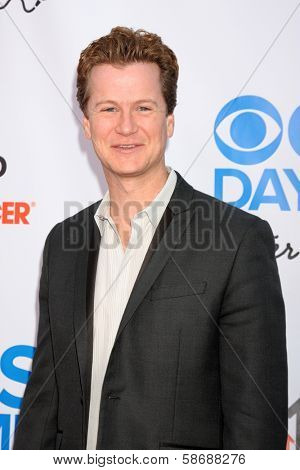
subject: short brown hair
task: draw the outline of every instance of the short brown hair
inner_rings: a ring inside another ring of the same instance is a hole
[[[179,69],[176,57],[173,51],[163,43],[160,36],[141,29],[135,31],[131,28],[117,26],[109,34],[91,42],[81,53],[77,70],[77,98],[81,110],[86,116],[86,108],[89,97],[88,82],[91,71],[94,66],[102,64],[106,64],[125,65],[136,62],[145,62],[156,63],[160,68],[161,90],[167,106],[167,115],[172,114],[176,105],[177,85],[178,75]]]

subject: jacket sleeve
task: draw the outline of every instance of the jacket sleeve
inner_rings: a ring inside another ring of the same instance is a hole
[[[275,254],[275,245],[272,231],[268,223],[258,218],[246,232],[238,248],[223,301],[219,324],[220,329],[219,342],[221,388],[221,402],[223,418],[223,449],[285,449],[288,431],[288,381],[286,339],[285,311]]]
[[[43,261],[39,292],[39,303],[40,307],[37,346],[32,365],[32,372],[26,387],[16,430],[13,449],[55,449],[57,430],[57,414],[58,398],[54,364],[50,322],[48,304],[48,258],[49,247],[51,236],[56,227],[56,225],[49,234],[46,240],[43,253]]]

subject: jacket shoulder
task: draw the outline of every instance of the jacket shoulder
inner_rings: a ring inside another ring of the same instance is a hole
[[[239,239],[243,238],[243,236],[251,227],[258,226],[269,226],[268,222],[256,215],[252,214],[203,192],[194,189],[193,202],[196,208],[200,208],[204,214],[206,210],[206,217],[214,226],[218,223],[226,224],[230,229],[231,233]]]
[[[54,240],[58,241],[63,239],[66,243],[69,240],[71,235],[74,236],[74,230],[80,231],[81,228],[88,229],[93,221],[94,215],[101,200],[99,200],[69,217],[65,219],[53,226],[47,236],[46,243],[50,240],[55,243]]]

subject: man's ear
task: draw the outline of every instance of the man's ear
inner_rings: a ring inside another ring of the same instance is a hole
[[[84,115],[83,118],[83,124],[84,134],[87,139],[91,139],[90,123],[88,118]]]
[[[172,136],[174,132],[174,124],[175,126],[174,114],[171,114],[167,116],[167,132],[168,138],[172,137]]]

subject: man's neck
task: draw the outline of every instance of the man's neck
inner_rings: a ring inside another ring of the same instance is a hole
[[[111,216],[117,225],[125,227],[130,225],[132,218],[145,207],[150,204],[161,190],[165,184],[169,175],[168,171],[165,165],[163,165],[158,168],[156,167],[150,172],[137,176],[131,177],[121,177],[118,175],[112,174],[106,175],[111,204],[110,211]]]

